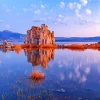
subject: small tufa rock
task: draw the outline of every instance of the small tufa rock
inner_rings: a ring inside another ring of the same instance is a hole
[[[66,91],[62,88],[55,91],[60,92],[64,93]]]

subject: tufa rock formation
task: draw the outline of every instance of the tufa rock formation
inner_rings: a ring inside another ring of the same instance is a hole
[[[55,44],[54,31],[50,32],[50,30],[48,30],[48,26],[44,24],[42,24],[41,27],[34,26],[29,30],[27,31],[27,35],[24,42],[26,44],[34,44],[38,45],[45,44]]]

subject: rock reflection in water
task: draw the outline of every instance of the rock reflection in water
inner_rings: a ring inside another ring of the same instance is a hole
[[[0,49],[0,51],[1,51],[5,53],[12,51],[15,51],[16,53],[16,54],[20,55],[22,50],[23,49],[16,50],[18,49],[10,48],[4,48]]]
[[[0,49],[0,51],[1,51],[5,53],[12,51],[15,51],[12,49],[7,48],[4,48]]]
[[[49,61],[54,59],[54,49],[33,49],[35,50],[31,49],[24,49],[25,54],[27,57],[28,62],[32,63],[33,66],[39,66],[40,65],[44,68],[46,68],[48,65]]]

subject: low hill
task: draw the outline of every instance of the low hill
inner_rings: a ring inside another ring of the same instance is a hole
[[[62,37],[57,37],[54,39],[58,42],[99,42],[100,41],[100,37],[99,36],[97,37],[68,37],[70,38]]]
[[[0,40],[14,40],[21,41],[22,40],[23,41],[26,35],[14,32],[12,32],[8,30],[3,30],[5,31],[0,31]]]

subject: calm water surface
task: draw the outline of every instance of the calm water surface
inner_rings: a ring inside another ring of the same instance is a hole
[[[100,100],[100,51],[96,50],[75,51],[67,50],[68,49],[62,50],[54,50],[50,49],[40,50],[36,49],[32,50],[30,49],[26,49],[19,52],[3,50],[0,51],[0,100]],[[44,73],[46,79],[35,81],[31,79],[30,78],[30,74],[31,75],[33,71],[36,71]]]

